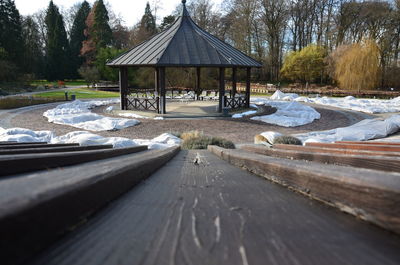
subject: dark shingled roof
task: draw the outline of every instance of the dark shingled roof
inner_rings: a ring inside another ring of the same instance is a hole
[[[108,66],[138,66],[195,67],[201,66],[208,67],[261,67],[262,64],[202,29],[192,21],[183,1],[183,8],[180,16],[170,27],[154,36],[148,40],[131,49],[117,57],[107,63]]]

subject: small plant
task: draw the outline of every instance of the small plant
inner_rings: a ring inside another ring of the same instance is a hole
[[[216,137],[212,137],[211,141],[211,145],[216,145],[220,147],[222,147],[228,149],[235,149],[235,147],[234,143],[228,140],[222,138]]]
[[[180,137],[183,141],[196,138],[199,138],[203,136],[203,133],[199,131],[195,130],[196,131],[190,131],[181,133],[180,136]]]
[[[211,144],[211,137],[201,136],[200,137],[194,138],[188,138],[182,142],[182,149],[190,150],[191,149],[206,149],[209,144]]]
[[[222,138],[216,137],[211,137],[200,135],[202,136],[195,137],[191,137],[187,138],[183,141],[182,148],[187,150],[194,149],[207,149],[208,145],[216,145],[225,148],[229,149],[233,149],[236,147],[235,146],[232,142]]]
[[[285,144],[298,145],[302,145],[302,144],[301,140],[295,137],[291,136],[283,135],[284,136],[279,136],[274,139],[274,144]]]

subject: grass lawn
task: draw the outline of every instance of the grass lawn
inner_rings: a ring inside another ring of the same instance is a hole
[[[0,98],[0,109],[9,109],[16,108],[33,105],[65,101],[65,95],[64,91],[50,91],[28,96],[17,96],[2,98]],[[79,88],[75,89],[67,89],[69,100],[73,94],[76,96],[76,99],[101,98],[114,98],[120,96],[118,92],[97,91],[93,89]]]
[[[58,85],[58,82],[50,82],[46,80],[35,80],[30,83],[30,85],[35,86],[39,86],[50,85],[54,86]],[[64,82],[66,86],[73,86],[84,85],[88,85],[86,84],[88,83],[83,80],[67,80]]]
[[[109,98],[118,97],[120,96],[119,92],[97,91],[95,89],[85,88],[78,88],[74,89],[64,90],[68,92],[68,95],[69,99],[72,94],[76,95],[76,99],[98,98]],[[44,98],[56,98],[54,99],[60,98],[64,99],[65,97],[65,92],[63,91],[48,91],[50,92],[45,92],[37,94],[35,94],[35,97]]]
[[[1,98],[0,101],[0,109],[10,109],[17,108],[34,105],[50,103],[57,102],[61,102],[62,100],[61,99],[51,98],[39,98],[23,96],[16,96],[14,97]]]

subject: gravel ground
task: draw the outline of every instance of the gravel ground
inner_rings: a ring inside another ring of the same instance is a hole
[[[133,139],[138,138],[150,139],[159,135],[165,132],[181,132],[193,130],[197,130],[201,131],[206,135],[222,137],[237,143],[248,143],[253,141],[255,135],[267,131],[275,131],[286,134],[301,133],[311,131],[326,130],[335,128],[348,126],[366,118],[365,114],[358,113],[350,111],[336,110],[331,108],[319,107],[313,106],[321,115],[321,119],[317,120],[310,124],[305,125],[292,128],[287,128],[246,119],[233,119],[229,118],[207,119],[170,119],[162,120],[140,119],[141,123],[136,126],[116,131],[93,132],[106,137],[114,136],[125,137]],[[42,116],[43,112],[51,107],[40,107],[27,111],[15,115],[15,111],[9,123],[13,127],[17,127],[26,128],[34,130],[52,130],[58,135],[62,135],[74,131],[79,131],[80,129],[68,126],[49,123],[46,118]],[[104,112],[105,107],[98,107],[92,111],[106,115]]]

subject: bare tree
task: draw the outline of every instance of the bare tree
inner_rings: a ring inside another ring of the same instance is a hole
[[[265,27],[266,32],[265,32],[268,45],[268,59],[269,73],[272,80],[275,81],[279,79],[279,75],[280,69],[282,65],[283,42],[285,34],[286,27],[288,19],[288,4],[287,0],[262,0],[261,3],[262,9],[261,14],[261,18]]]

